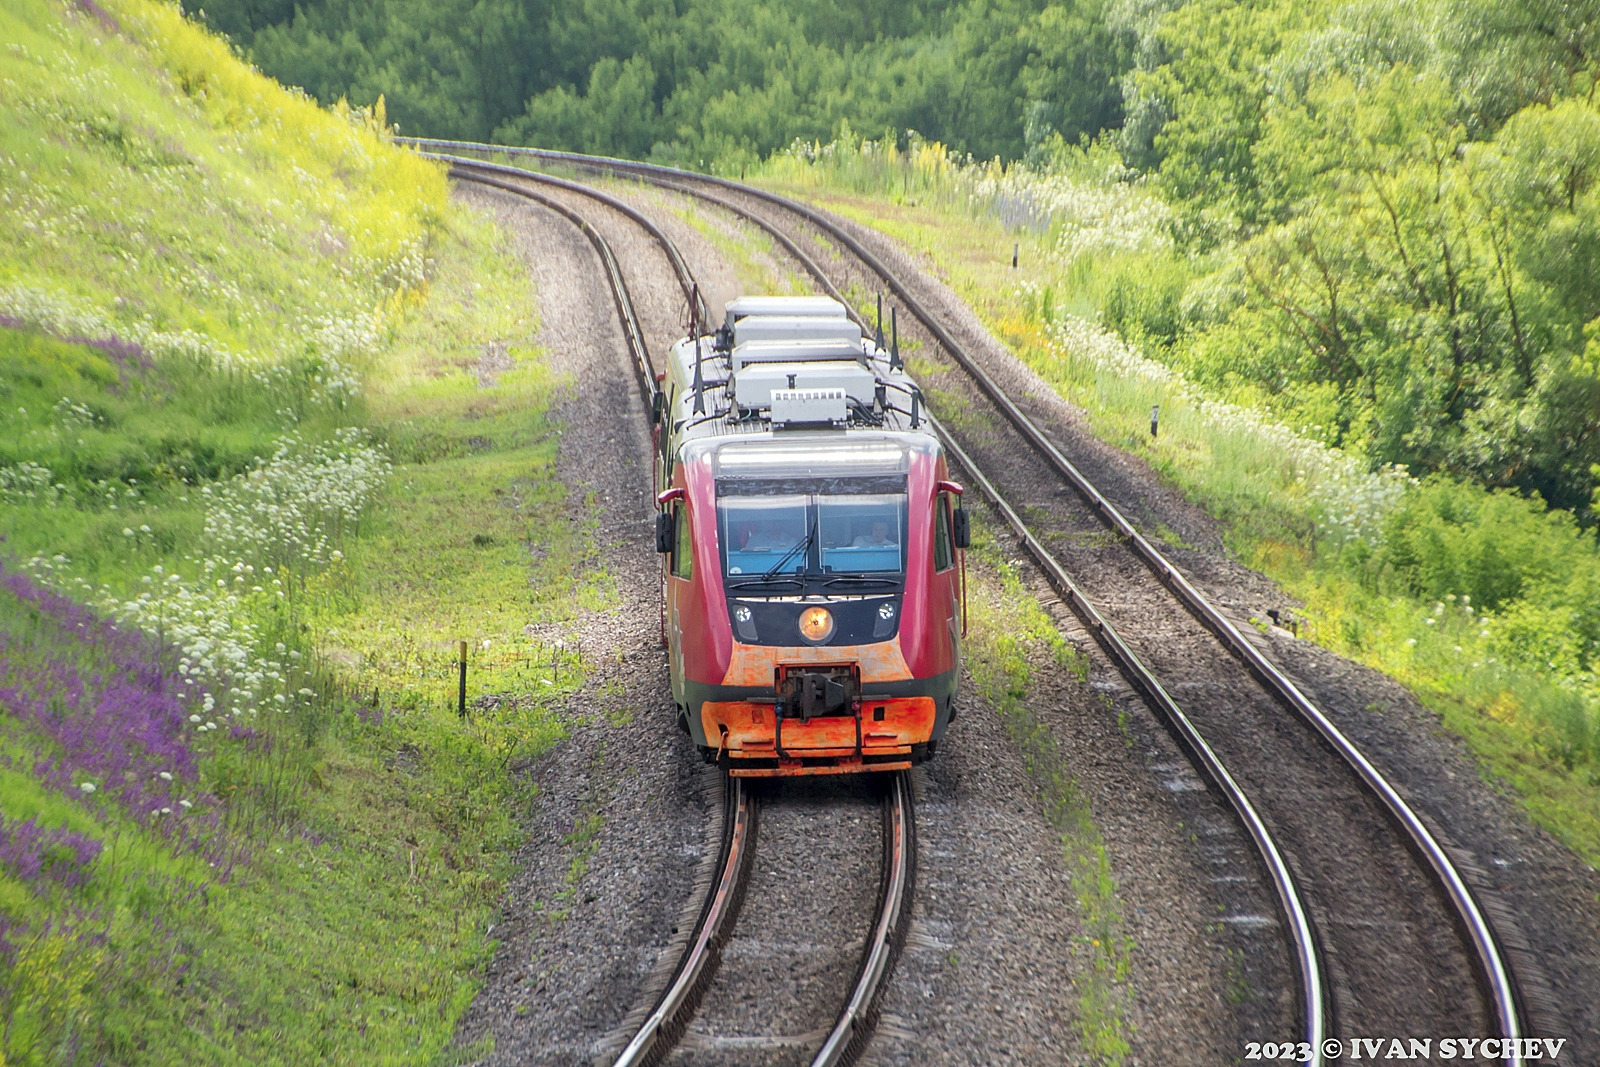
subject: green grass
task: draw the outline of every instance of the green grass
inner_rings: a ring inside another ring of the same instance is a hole
[[[175,7],[152,0],[114,0],[105,6],[120,28],[114,31],[74,5],[48,0],[19,0],[0,11],[0,69],[8,103],[0,113],[0,204],[0,313],[75,323],[98,321],[137,341],[158,336],[171,346],[245,358],[304,356],[347,358],[382,324],[378,301],[421,278],[427,235],[444,208],[445,184],[438,167],[383,146],[380,116],[329,114],[234,60],[224,43],[185,21]]]
[[[967,665],[976,693],[994,708],[1019,749],[1040,792],[1046,820],[1059,836],[1062,857],[1076,897],[1077,942],[1083,969],[1071,979],[1077,994],[1076,1025],[1084,1050],[1096,1064],[1120,1064],[1130,1051],[1127,1041],[1131,939],[1122,924],[1122,908],[1105,847],[1088,802],[1079,791],[1064,754],[1050,730],[1036,715],[1029,695],[1033,672],[1039,664],[1085,682],[1089,662],[1067,644],[1054,623],[1022,585],[1018,574],[980,525],[975,526]]]
[[[726,229],[726,223],[708,217],[697,205],[691,204],[673,209],[681,219],[708,239],[732,266],[746,293],[809,295],[812,290],[808,280],[787,269],[775,256],[772,238],[749,223],[736,222],[737,236]]]
[[[1396,568],[1388,558],[1352,558],[1343,541],[1318,528],[1327,508],[1308,488],[1291,453],[1249,423],[1216,413],[1191,385],[1154,380],[1058,342],[1055,330],[1066,314],[1095,321],[1129,301],[1158,302],[1189,275],[1156,253],[1094,253],[1065,264],[1056,253],[1059,232],[1004,226],[972,192],[972,176],[955,174],[931,148],[923,159],[846,153],[825,166],[778,157],[753,179],[776,191],[802,197],[885,233],[928,260],[1001,341],[1067,399],[1083,409],[1091,433],[1139,457],[1221,521],[1227,546],[1238,558],[1273,578],[1304,605],[1301,635],[1392,675],[1442,716],[1447,727],[1467,741],[1487,777],[1511,784],[1530,816],[1592,863],[1600,862],[1600,722],[1588,609],[1596,549],[1592,534],[1543,535],[1544,520],[1482,505],[1500,524],[1432,540],[1433,556]],[[1523,598],[1489,613],[1487,639],[1476,625],[1445,645],[1428,617],[1447,592],[1467,593],[1467,586],[1428,588],[1429,566],[1459,572],[1469,542],[1501,536],[1542,544],[1539,553],[1561,573],[1528,583]],[[1570,611],[1579,653],[1563,657],[1575,642],[1552,635],[1558,611]],[[1148,421],[1152,404],[1161,405],[1160,436],[1152,440]],[[934,414],[957,418],[933,389]],[[1158,342],[1136,335],[1154,358],[1164,357]],[[1234,394],[1220,399],[1249,406],[1261,398]],[[1011,268],[1013,246],[1019,248],[1019,267]]]
[[[0,316],[0,531],[8,561],[91,604],[162,596],[172,574],[219,631],[242,640],[250,670],[272,668],[257,713],[241,716],[258,741],[196,731],[197,772],[173,787],[218,798],[219,838],[242,861],[225,879],[159,831],[162,824],[42,780],[31,767],[60,753],[7,702],[0,717],[0,832],[27,818],[101,843],[83,885],[66,888],[0,864],[0,905],[15,953],[0,953],[0,1063],[452,1063],[488,1049],[449,1050],[456,1021],[474,994],[533,788],[518,769],[563,736],[554,708],[584,682],[583,651],[561,640],[570,621],[615,603],[613,581],[598,561],[590,501],[570,501],[554,470],[561,428],[549,411],[566,383],[534,343],[537,325],[528,275],[489,220],[447,203],[441,171],[386,144],[381,113],[326,112],[251,72],[171,7],[148,0],[107,0],[116,29],[55,0],[24,0],[0,13],[0,77],[9,101],[0,118]],[[204,532],[217,498],[294,434],[301,445],[380,449],[394,467],[356,519],[315,518],[330,540],[316,559],[287,553],[287,543],[227,544]],[[101,650],[42,632],[35,610],[0,590],[0,689],[37,663],[104,671]],[[230,601],[201,579],[207,559],[238,562]],[[455,710],[457,641],[470,642],[469,716]],[[265,572],[265,556],[295,560]]]

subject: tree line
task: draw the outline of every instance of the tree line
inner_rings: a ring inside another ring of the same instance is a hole
[[[1017,158],[1056,131],[1071,139],[1119,125],[1121,94],[1116,78],[1132,64],[1133,35],[1110,28],[1102,0],[785,0],[209,0],[202,16],[267,72],[329,103],[342,97],[364,107],[384,96],[388,115],[405,133],[522,143],[699,165],[761,158],[799,138],[829,140],[844,122],[862,130],[916,130],[978,157]]]
[[[1144,18],[1135,69],[1124,78],[1125,126],[1116,134],[1125,162],[1157,183],[1175,209],[1174,231],[1185,269],[1129,278],[1110,308],[1111,318],[1215,389],[1243,394],[1332,442],[1371,459],[1533,492],[1592,521],[1600,459],[1600,120],[1595,97],[1600,3],[1550,0],[1384,0],[1308,4],[1301,0],[1194,0]]]

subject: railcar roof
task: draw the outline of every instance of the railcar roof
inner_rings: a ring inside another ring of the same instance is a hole
[[[728,302],[725,309],[727,326],[731,327],[740,319],[750,315],[799,317],[846,318],[845,306],[829,297],[809,296],[781,296],[757,295],[753,296],[742,296]]]

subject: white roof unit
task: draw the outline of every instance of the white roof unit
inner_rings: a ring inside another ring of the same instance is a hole
[[[775,316],[837,319],[846,317],[846,310],[843,304],[826,297],[758,296],[743,296],[728,302],[725,309],[727,327],[732,328],[738,320],[748,316]]]
[[[773,362],[803,362],[862,361],[865,356],[858,334],[857,340],[853,342],[840,338],[788,340],[754,340],[735,347],[731,354],[731,369],[735,374],[746,364]]]
[[[840,390],[867,406],[872,402],[876,381],[873,372],[857,363],[825,362],[821,363],[764,363],[748,365],[732,375],[731,394],[740,407],[748,409],[763,409],[775,404],[777,393],[784,390]]]
[[[846,423],[849,417],[848,398],[843,389],[782,389],[773,391],[771,403],[771,420],[774,427],[790,424],[811,425],[834,425]]]
[[[785,315],[781,316],[749,315],[739,320],[733,327],[733,343],[735,347],[755,340],[810,340],[841,339],[859,343],[862,337],[861,329],[849,319]]]

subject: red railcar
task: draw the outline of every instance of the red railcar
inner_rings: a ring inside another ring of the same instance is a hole
[[[904,769],[931,756],[953,717],[963,629],[967,515],[922,408],[921,393],[903,371],[896,346],[864,337],[837,302],[823,298],[758,297],[734,300],[715,334],[697,330],[673,347],[657,401],[657,546],[664,554],[663,595],[673,694],[682,725],[707,755],[741,776],[778,776]]]

